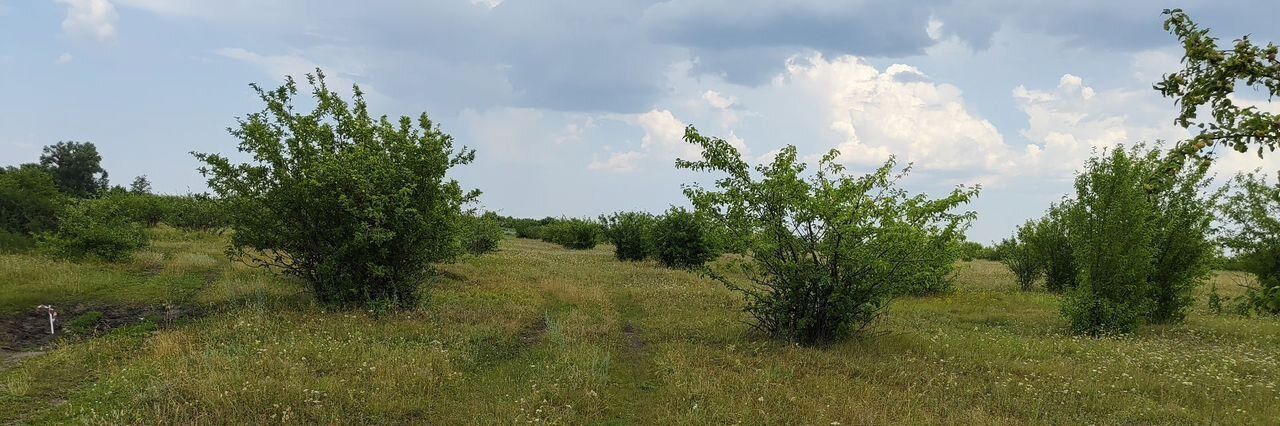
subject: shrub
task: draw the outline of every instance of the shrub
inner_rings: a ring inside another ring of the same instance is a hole
[[[205,232],[218,231],[230,225],[231,221],[225,204],[219,200],[206,194],[190,194],[183,196],[166,197],[168,206],[166,216],[163,221],[170,226],[188,231]]]
[[[537,239],[542,239],[543,227],[542,225],[534,224],[519,224],[515,229],[516,238]]]
[[[543,226],[541,234],[542,240],[560,245],[570,249],[582,250],[594,248],[598,243],[602,230],[600,225],[589,220],[577,219],[565,219]]]
[[[1235,191],[1229,195],[1222,205],[1223,216],[1230,225],[1223,238],[1223,244],[1236,252],[1233,263],[1240,268],[1254,274],[1258,280],[1258,285],[1247,290],[1244,301],[1246,307],[1256,312],[1275,315],[1280,313],[1280,213],[1280,172],[1278,172],[1276,182],[1270,185],[1260,173],[1238,174],[1234,180]]]
[[[453,149],[453,139],[427,117],[372,118],[360,88],[355,86],[352,105],[327,88],[320,70],[307,78],[317,105],[308,114],[294,113],[292,104],[298,88],[291,77],[280,88],[269,91],[252,86],[266,105],[265,110],[243,117],[230,133],[240,140],[238,149],[254,160],[241,165],[217,154],[195,154],[205,165],[201,169],[226,212],[232,229],[230,254],[249,263],[278,270],[302,279],[320,302],[329,305],[415,306],[422,278],[433,264],[451,259],[462,252],[457,235],[463,205],[472,202],[479,192],[464,192],[457,182],[446,177],[450,168],[472,162],[474,151]]]
[[[655,222],[652,233],[652,249],[654,257],[665,266],[675,268],[695,268],[703,265],[714,256],[706,235],[705,227],[695,214],[684,209],[673,207]]]
[[[39,235],[38,245],[40,249],[56,257],[71,258],[80,258],[91,257],[114,262],[126,260],[130,257],[132,252],[147,245],[147,237],[140,225],[129,220],[122,204],[110,199],[100,200],[79,200],[66,207],[59,218],[56,231]]]
[[[999,260],[996,248],[990,247],[978,242],[970,241],[960,241],[958,247],[960,251],[960,259],[965,261],[982,260],[994,261]]]
[[[43,169],[33,164],[17,168],[8,168],[0,171],[0,229],[7,231],[20,237],[51,230],[56,226],[57,216],[65,201],[54,182],[53,177]]]
[[[1020,287],[1024,291],[1032,290],[1036,279],[1040,277],[1044,271],[1044,263],[1032,242],[1034,238],[1032,235],[1037,224],[1035,221],[1028,221],[1017,228],[1016,234],[1012,238],[1003,240],[998,247],[1001,261],[1013,272]]]
[[[624,261],[639,261],[645,259],[652,250],[651,245],[651,236],[656,220],[651,214],[640,212],[620,212],[607,217],[602,217],[601,221],[604,225],[604,234],[607,240],[614,245],[616,259]]]
[[[1207,275],[1213,251],[1206,234],[1214,200],[1201,197],[1205,174],[1202,168],[1172,165],[1161,160],[1159,150],[1146,150],[1140,145],[1128,150],[1118,148],[1091,159],[1076,180],[1076,198],[1066,214],[1072,248],[1080,269],[1079,283],[1064,302],[1064,312],[1076,332],[1094,335],[1130,332],[1144,320],[1163,322],[1180,320],[1191,301],[1190,293]]]
[[[462,248],[469,253],[476,256],[497,251],[498,245],[503,237],[503,231],[497,220],[491,217],[484,216],[478,217],[465,215],[462,219],[462,226],[460,234]]]
[[[677,168],[723,173],[713,191],[693,184],[684,190],[698,210],[745,241],[746,260],[739,261],[748,284],[717,273],[712,275],[733,289],[747,295],[746,312],[754,318],[754,327],[772,335],[807,344],[829,341],[860,332],[873,322],[888,304],[904,280],[919,280],[910,270],[917,264],[955,262],[958,250],[938,250],[930,235],[956,236],[973,218],[973,213],[956,214],[951,211],[972,198],[978,190],[960,187],[941,200],[909,195],[896,184],[905,173],[895,174],[893,159],[866,176],[850,176],[836,160],[838,151],[831,151],[819,161],[817,173],[806,174],[804,163],[797,163],[795,146],[784,147],[771,164],[757,167],[758,177],[742,159],[738,150],[722,139],[701,136],[693,127],[687,127],[684,140],[702,147],[701,161],[677,160]]]
[[[171,204],[166,198],[149,194],[131,193],[108,194],[103,198],[109,198],[121,204],[123,210],[130,220],[150,227],[155,226],[171,214],[169,210]]]
[[[1046,216],[1035,222],[1035,226],[1029,240],[1042,264],[1044,269],[1046,290],[1055,293],[1062,293],[1076,287],[1079,271],[1072,248],[1065,219],[1065,213],[1071,206],[1065,203],[1052,206]]]

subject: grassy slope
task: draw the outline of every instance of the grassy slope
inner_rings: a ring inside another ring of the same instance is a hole
[[[1280,320],[1206,316],[1202,302],[1184,326],[1147,327],[1133,338],[1096,340],[1068,336],[1054,295],[1018,292],[1004,268],[986,261],[966,264],[954,295],[897,301],[877,336],[825,348],[803,348],[764,340],[748,332],[738,297],[714,283],[685,272],[614,261],[608,248],[576,252],[529,240],[507,240],[499,253],[444,267],[457,278],[438,283],[420,311],[376,317],[364,312],[327,312],[311,304],[295,283],[238,266],[217,257],[218,239],[164,232],[144,259],[124,266],[76,265],[16,256],[0,257],[0,278],[54,276],[32,280],[19,291],[0,285],[0,310],[51,298],[77,302],[146,303],[165,298],[209,307],[207,317],[157,332],[141,325],[85,342],[68,344],[0,372],[0,422],[154,422],[260,423],[270,421],[317,423],[482,423],[538,421],[572,423],[984,423],[1266,423],[1279,418]],[[1240,275],[1216,276],[1223,292],[1237,292]],[[196,281],[179,292],[159,283]],[[113,280],[129,285],[117,292]]]

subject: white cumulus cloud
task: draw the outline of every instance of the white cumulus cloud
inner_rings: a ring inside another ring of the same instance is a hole
[[[67,7],[67,13],[61,25],[66,34],[77,37],[81,36],[90,37],[100,41],[104,41],[114,38],[117,33],[115,26],[118,16],[114,7],[110,1],[106,0],[54,0]]]

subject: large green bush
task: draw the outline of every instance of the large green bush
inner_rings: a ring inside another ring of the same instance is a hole
[[[707,236],[706,227],[700,219],[693,213],[682,208],[674,207],[669,210],[655,222],[652,232],[652,251],[655,258],[665,266],[673,268],[695,268],[701,266],[714,257],[714,253]]]
[[[0,171],[0,228],[11,234],[11,240],[54,229],[57,222],[57,216],[65,201],[54,182],[53,177],[41,167],[29,165],[21,167],[10,167]]]
[[[594,248],[599,242],[603,230],[601,225],[589,220],[575,218],[558,220],[542,227],[540,234],[541,240],[561,245],[568,249],[582,250]]]
[[[606,238],[615,248],[615,256],[618,260],[627,261],[639,261],[647,258],[652,250],[651,237],[656,220],[651,214],[640,212],[620,212],[606,217],[602,217],[601,221],[604,225],[604,234]]]
[[[1094,335],[1132,332],[1143,321],[1164,322],[1180,320],[1191,301],[1190,292],[1206,278],[1214,249],[1208,242],[1208,223],[1214,200],[1203,195],[1205,173],[1202,168],[1176,165],[1162,160],[1160,151],[1139,145],[1129,150],[1118,148],[1091,159],[1076,180],[1076,197],[1066,214],[1071,244],[1080,272],[1078,286],[1065,298],[1063,311],[1075,332]]]
[[[321,71],[307,77],[316,106],[309,112],[296,112],[292,103],[299,92],[292,77],[280,88],[268,91],[253,85],[266,109],[245,116],[231,132],[239,141],[238,149],[253,160],[242,165],[216,154],[197,154],[210,187],[221,199],[232,229],[230,254],[248,262],[302,278],[319,301],[328,305],[383,304],[414,306],[424,274],[433,264],[454,258],[462,251],[457,236],[463,205],[473,201],[478,192],[466,192],[446,174],[452,167],[470,163],[475,155],[471,150],[454,151],[453,140],[423,113],[415,120],[407,116],[394,120],[371,116],[360,88],[354,87],[354,100],[350,104],[326,86]]]
[[[892,160],[865,176],[850,176],[836,160],[838,152],[833,150],[822,158],[815,173],[806,173],[804,164],[797,162],[795,146],[784,147],[770,164],[758,166],[754,173],[735,147],[722,139],[705,137],[689,126],[684,139],[702,148],[702,159],[695,161],[678,160],[676,167],[719,174],[713,190],[692,184],[684,190],[698,210],[743,241],[747,255],[741,264],[747,284],[725,275],[715,274],[723,283],[747,296],[746,309],[757,328],[772,335],[807,344],[833,340],[862,331],[876,319],[903,284],[920,281],[916,264],[954,263],[959,250],[938,248],[934,235],[956,238],[974,215],[952,211],[974,197],[978,190],[960,187],[941,200],[911,195],[897,186],[897,174]],[[925,268],[924,272],[939,273],[937,269]]]
[[[141,225],[130,220],[125,210],[125,205],[116,199],[99,199],[77,200],[66,207],[59,216],[57,230],[39,235],[38,245],[41,250],[54,256],[66,258],[96,258],[109,261],[121,261],[130,258],[133,251],[146,246],[148,241]]]
[[[1254,274],[1258,280],[1258,285],[1249,289],[1244,299],[1247,308],[1259,313],[1280,315],[1280,171],[1274,183],[1269,183],[1261,173],[1238,174],[1234,180],[1235,191],[1222,203],[1223,216],[1230,225],[1223,239],[1224,245],[1236,252],[1235,263],[1243,269]]]

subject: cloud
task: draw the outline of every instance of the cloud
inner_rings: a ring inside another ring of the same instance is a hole
[[[112,3],[107,0],[54,0],[58,3],[66,5],[67,9],[67,14],[61,24],[64,31],[67,35],[75,37],[90,37],[100,41],[104,41],[112,39],[116,36],[117,32],[115,25],[118,15]]]
[[[920,70],[907,65],[895,64],[882,71],[856,57],[844,56],[829,60],[817,54],[806,57],[797,57],[788,62],[786,73],[774,80],[774,91],[797,91],[825,105],[829,119],[828,128],[841,136],[841,161],[853,164],[873,164],[883,162],[891,153],[924,169],[951,171],[993,172],[1005,165],[1007,149],[1002,136],[991,123],[969,112],[959,89],[950,85],[930,82]]]
[[[1065,179],[1091,155],[1095,149],[1111,147],[1121,143],[1153,142],[1157,140],[1176,141],[1187,137],[1186,131],[1171,124],[1173,108],[1152,92],[1119,89],[1097,91],[1085,84],[1081,77],[1065,73],[1054,90],[1035,90],[1020,86],[1014,89],[1013,96],[1017,105],[1028,117],[1028,126],[1019,133],[1032,143],[1019,161],[1020,173]]]
[[[643,153],[635,151],[627,151],[629,152],[616,153],[603,160],[595,159],[588,165],[588,170],[620,173],[633,172],[639,170],[639,163],[645,156]]]
[[[57,57],[54,61],[54,64],[60,65],[69,63],[73,61],[74,57],[69,53],[64,52]]]

